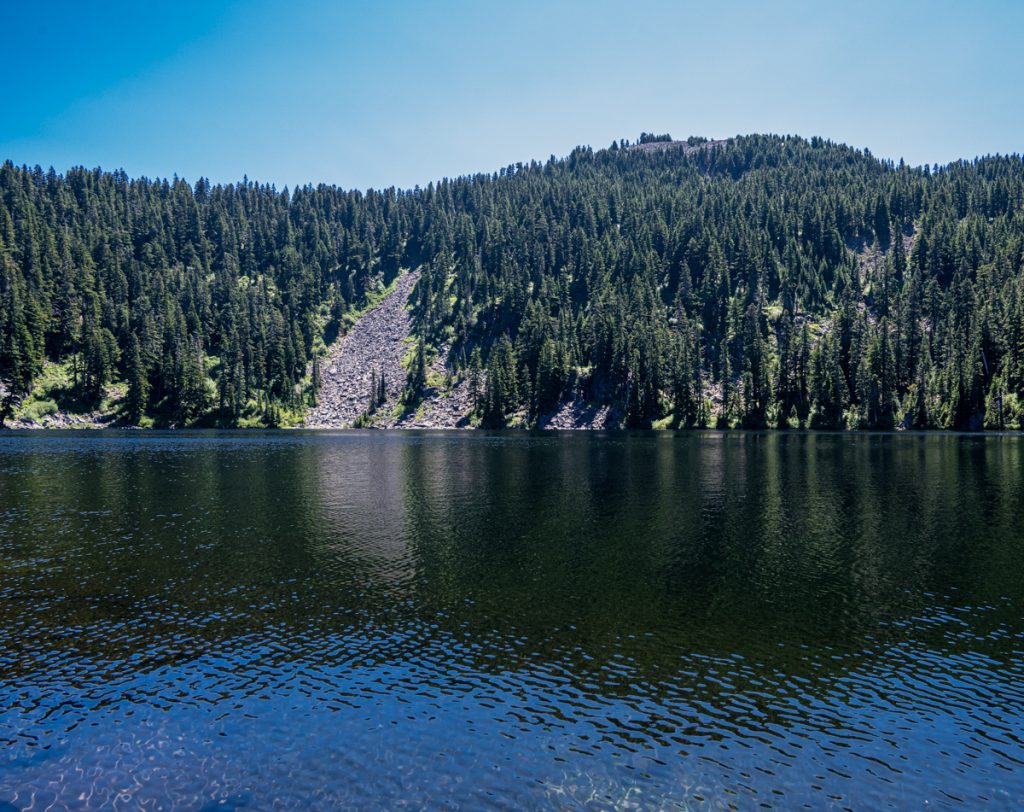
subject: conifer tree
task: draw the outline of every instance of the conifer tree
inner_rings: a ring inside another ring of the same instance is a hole
[[[149,383],[138,340],[134,333],[131,336],[128,357],[126,410],[126,417],[129,423],[137,425],[144,415],[147,407],[149,394]]]

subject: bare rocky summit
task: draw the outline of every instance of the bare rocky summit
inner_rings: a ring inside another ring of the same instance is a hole
[[[634,151],[651,153],[674,149],[679,149],[687,156],[703,150],[708,150],[728,144],[731,139],[719,139],[691,143],[687,141],[653,141],[631,145],[627,149]]]

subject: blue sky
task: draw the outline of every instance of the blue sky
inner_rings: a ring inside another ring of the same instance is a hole
[[[437,2],[289,0],[137,2],[76,2],[13,2],[4,10],[5,45],[0,54],[6,96],[0,108],[0,158],[62,170],[76,164],[124,169],[132,175],[238,180],[244,175],[280,186],[322,181],[348,187],[406,186],[567,152],[578,143],[601,147],[645,130],[722,137],[754,131],[820,135],[916,164],[1024,150],[1024,3],[1017,0],[844,2],[748,2],[741,0],[610,2]]]

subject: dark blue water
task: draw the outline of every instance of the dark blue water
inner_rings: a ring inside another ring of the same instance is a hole
[[[1015,808],[1024,804],[1024,438],[992,436],[743,434],[348,433],[0,435],[0,809],[671,808]]]

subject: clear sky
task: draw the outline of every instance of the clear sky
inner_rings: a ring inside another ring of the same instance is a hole
[[[1024,4],[1021,0],[816,2],[721,0],[544,2],[257,0],[217,3],[212,0],[57,2],[8,0],[3,11],[4,45],[0,52],[4,97],[0,107],[0,159],[63,170],[75,164],[125,169],[130,175],[207,177],[216,182],[249,178],[284,185],[321,181],[349,187],[406,186],[565,153],[579,143],[598,147],[648,131],[719,137],[755,131],[820,135],[916,164],[1024,150]]]

